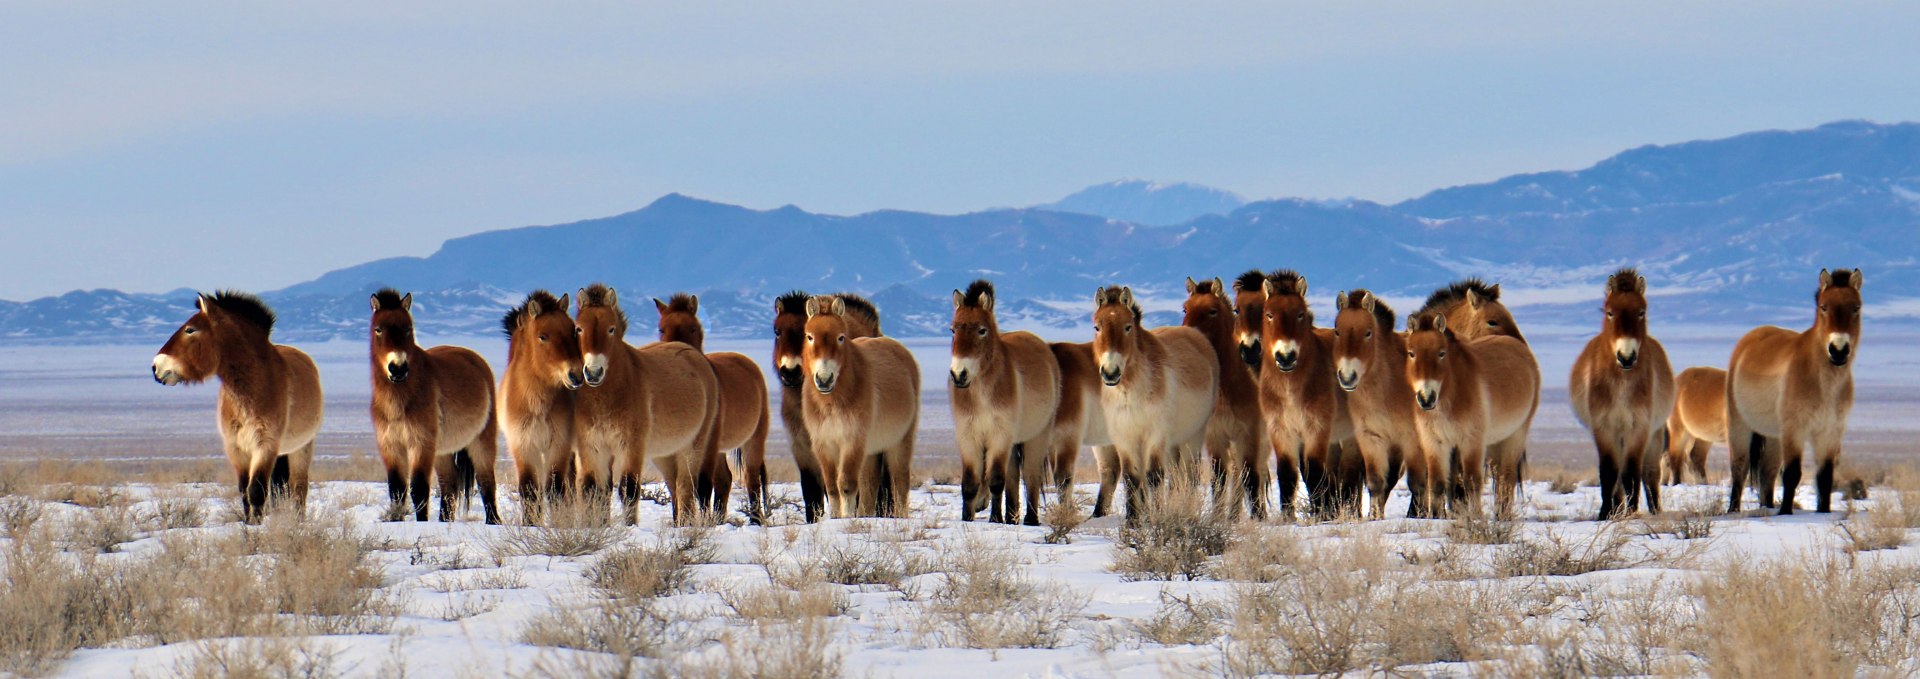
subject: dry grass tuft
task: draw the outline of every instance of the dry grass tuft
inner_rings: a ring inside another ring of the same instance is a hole
[[[730,629],[720,637],[717,650],[698,656],[684,656],[653,668],[651,676],[693,679],[811,679],[842,676],[844,672],[844,654],[836,643],[840,637],[839,625],[827,619],[815,617],[788,622],[755,623],[743,628]]]
[[[759,560],[774,583],[789,589],[802,589],[811,583],[824,582],[853,586],[878,585],[898,589],[905,579],[929,572],[930,565],[926,559],[908,551],[898,543],[825,539],[817,539],[804,542],[792,542],[780,547],[765,542]]]
[[[1920,488],[1882,492],[1872,508],[1863,512],[1852,512],[1837,528],[1845,540],[1844,544],[1849,553],[1899,548],[1907,543],[1909,530],[1920,527]]]
[[[1639,523],[1640,534],[1649,537],[1671,536],[1676,539],[1689,540],[1703,539],[1711,537],[1714,527],[1714,518],[1718,512],[1718,506],[1710,500],[1695,506],[1666,511],[1659,514],[1644,516]]]
[[[1691,591],[1702,603],[1689,638],[1683,639],[1691,653],[1705,661],[1708,674],[1719,677],[1763,676],[1850,676],[1906,673],[1920,653],[1920,569],[1912,565],[1866,565],[1834,553],[1758,563],[1735,559],[1722,564],[1711,574],[1695,581]]]
[[[1447,535],[1454,543],[1481,545],[1499,545],[1513,543],[1518,533],[1518,525],[1514,521],[1483,514],[1474,514],[1470,512],[1450,520]]]
[[[1166,646],[1207,644],[1216,641],[1223,632],[1228,614],[1226,607],[1220,602],[1200,598],[1196,595],[1179,596],[1163,590],[1160,594],[1161,606],[1153,615],[1140,622],[1133,623],[1133,628],[1142,640]]]
[[[507,558],[531,556],[566,557],[582,557],[602,551],[619,542],[627,533],[626,529],[613,523],[606,504],[570,497],[567,502],[546,512],[546,526],[511,526],[487,540],[487,547],[498,566]]]
[[[1304,546],[1296,530],[1289,527],[1257,526],[1234,542],[1223,554],[1213,575],[1222,580],[1265,583],[1275,582],[1293,573],[1295,564],[1303,557]]]
[[[339,650],[329,645],[302,638],[271,637],[203,643],[193,654],[181,658],[172,665],[169,675],[182,679],[323,679],[345,676],[351,668],[341,666]]]
[[[1639,563],[1629,560],[1623,551],[1630,539],[1624,532],[1609,525],[1585,540],[1571,539],[1558,532],[1547,531],[1542,539],[1524,539],[1514,542],[1496,555],[1494,562],[1495,574],[1500,577],[1545,576],[1571,576],[1630,567]]]
[[[610,597],[621,600],[652,598],[672,593],[682,588],[691,574],[690,566],[712,562],[715,549],[710,539],[711,528],[702,526],[678,529],[661,535],[651,544],[623,546],[610,551],[585,572],[589,582]]]
[[[1049,530],[1042,540],[1045,544],[1071,544],[1071,533],[1087,520],[1088,516],[1075,501],[1068,500],[1053,503],[1041,516],[1042,522]]]
[[[1215,512],[1208,509],[1202,492],[1174,480],[1149,496],[1136,521],[1131,521],[1118,530],[1114,539],[1114,561],[1112,570],[1127,580],[1195,580],[1208,576],[1210,559],[1226,552],[1242,530],[1238,522],[1226,512]]]
[[[1024,573],[1014,548],[971,535],[949,551],[939,570],[943,577],[926,604],[927,619],[921,621],[923,633],[939,646],[987,649],[1012,648],[1054,648],[1060,645],[1070,624],[1078,619],[1087,602],[1085,595],[1057,586],[1043,586]]]
[[[789,589],[775,585],[759,585],[722,591],[719,596],[735,617],[747,622],[796,621],[812,618],[836,617],[845,614],[850,605],[847,595],[841,587],[822,582],[810,584],[798,589]]]
[[[692,634],[688,626],[675,619],[654,598],[623,602],[602,598],[581,609],[558,609],[532,618],[522,629],[521,641],[536,646],[570,649],[588,653],[542,656],[534,665],[533,674],[541,676],[638,676],[646,669],[645,658],[665,658],[685,652],[704,640]]]

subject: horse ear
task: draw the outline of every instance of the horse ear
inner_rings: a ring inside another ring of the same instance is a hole
[[[1272,279],[1263,280],[1262,291],[1264,295],[1270,297],[1279,294],[1276,283]]]
[[[817,299],[809,297],[805,304],[805,310],[806,316],[810,319],[817,315],[819,311],[819,305]]]
[[[1831,281],[1832,277],[1829,269],[1823,268],[1819,274],[1819,290],[1823,291],[1831,286]]]
[[[1465,296],[1471,309],[1478,310],[1481,306],[1483,301],[1480,295],[1472,289],[1468,289]],[[1611,281],[1608,286],[1611,287]]]
[[[661,316],[665,316],[668,310],[668,305],[657,298],[652,298],[652,300],[656,306],[656,310]]]
[[[1359,301],[1359,306],[1371,313],[1375,310],[1377,300],[1369,290],[1368,292],[1363,292]]]
[[[210,323],[213,321],[215,315],[213,311],[212,297],[203,293],[197,296],[196,304],[199,311],[202,315],[206,316]]]
[[[697,295],[689,294],[688,297],[688,313],[697,315],[698,311],[698,300]]]
[[[1851,282],[1851,287],[1857,291],[1861,289],[1862,279],[1862,273],[1859,268],[1855,268],[1852,273]]]
[[[1433,328],[1444,332],[1449,330],[1446,318],[1444,312],[1436,312],[1429,317],[1429,322]]]
[[[1336,293],[1335,302],[1335,308],[1337,311],[1347,309],[1349,300],[1347,291],[1342,290]]]
[[[370,304],[373,312],[378,312],[380,309],[380,302],[377,294],[373,295],[370,295]]]
[[[954,289],[952,294],[952,298],[955,309],[963,307],[964,295],[959,289]]]
[[[1638,276],[1636,282],[1636,292],[1642,295],[1645,295],[1647,287],[1645,276]]]
[[[979,305],[985,312],[992,314],[994,301],[993,296],[990,292],[982,292],[979,298]]]
[[[844,299],[838,296],[835,296],[832,301],[831,310],[834,315],[845,315],[845,303]]]
[[[1133,306],[1133,297],[1131,291],[1130,286],[1123,286],[1121,289],[1119,299],[1119,303],[1125,306]]]
[[[1185,281],[1187,293],[1191,295],[1196,291],[1198,286],[1194,280],[1189,275]]]
[[[1223,281],[1219,277],[1215,277],[1212,281],[1212,288],[1216,294],[1221,294],[1225,289]]]
[[[571,296],[563,294],[558,302],[559,310],[563,313],[571,307]],[[579,301],[584,307],[585,299],[583,296]]]
[[[1308,283],[1307,278],[1303,275],[1298,277],[1295,287],[1297,294],[1304,298],[1307,296],[1308,288]]]
[[[1096,289],[1095,297],[1094,299],[1096,306],[1101,306],[1105,304],[1105,300],[1107,289],[1103,286]]]

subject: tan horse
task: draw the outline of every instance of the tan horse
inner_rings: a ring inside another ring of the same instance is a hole
[[[655,343],[639,349],[625,342],[628,320],[613,289],[597,283],[579,291],[575,318],[588,388],[578,393],[575,414],[576,447],[580,464],[578,481],[582,495],[609,494],[617,480],[624,500],[624,515],[628,524],[637,522],[638,485],[643,466],[650,460],[659,470],[672,498],[675,522],[692,524],[698,504],[693,480],[706,461],[718,455],[719,383],[704,353],[680,342]]]
[[[1436,514],[1480,511],[1484,477],[1490,464],[1495,473],[1496,509],[1502,515],[1509,515],[1532,418],[1537,410],[1541,380],[1537,364],[1526,344],[1509,336],[1488,336],[1469,341],[1458,340],[1443,314],[1435,313],[1409,318],[1407,376],[1417,407],[1415,422],[1432,471],[1427,482],[1430,506]],[[1444,502],[1434,495],[1443,493],[1449,496]]]
[[[1727,439],[1726,414],[1726,371],[1720,368],[1695,366],[1682,371],[1675,377],[1676,403],[1666,423],[1668,439],[1665,467],[1667,482],[1677,484],[1683,481],[1684,472],[1689,469],[1697,483],[1708,483],[1706,463],[1714,443],[1725,443]]]
[[[975,512],[986,507],[990,521],[1012,523],[1020,505],[1017,496],[1022,480],[1026,487],[1024,524],[1039,525],[1040,494],[1046,479],[1054,420],[1061,398],[1061,370],[1046,342],[1028,331],[1000,333],[994,313],[995,293],[989,281],[976,280],[963,292],[955,289],[949,386],[956,438],[962,461],[962,492],[961,521],[971,521]]]
[[[537,290],[503,317],[502,324],[508,338],[509,357],[496,400],[497,418],[517,471],[524,523],[537,523],[545,508],[557,504],[569,491],[575,471],[575,391],[585,384],[579,337],[569,311],[569,296],[554,297],[545,290]]]
[[[1095,518],[1109,514],[1112,494],[1118,479],[1118,455],[1112,444],[1101,401],[1102,386],[1091,342],[1083,343],[1053,343],[1049,346],[1060,369],[1062,389],[1060,403],[1054,420],[1052,437],[1054,448],[1051,458],[1052,472],[1060,502],[1072,502],[1074,474],[1080,448],[1087,445],[1095,448],[1101,480],[1092,513]]]
[[[1411,518],[1431,516],[1425,485],[1431,469],[1419,440],[1412,389],[1403,368],[1406,342],[1396,330],[1396,314],[1387,304],[1365,289],[1340,292],[1336,297],[1333,353],[1335,382],[1347,395],[1347,410],[1354,429],[1355,442],[1366,465],[1367,481],[1374,517],[1384,517],[1386,501],[1403,467],[1406,471],[1411,499],[1407,515]]]
[[[1261,312],[1264,365],[1259,377],[1261,409],[1265,415],[1266,433],[1276,459],[1276,472],[1283,511],[1292,512],[1297,483],[1304,474],[1310,504],[1317,514],[1332,514],[1342,497],[1353,492],[1341,482],[1350,474],[1336,445],[1353,438],[1352,424],[1347,411],[1346,394],[1337,388],[1334,377],[1334,344],[1331,329],[1316,328],[1307,300],[1307,280],[1289,269],[1269,273],[1262,283],[1265,300]]]
[[[1569,381],[1569,397],[1577,419],[1592,432],[1598,457],[1601,503],[1597,521],[1615,518],[1634,511],[1639,493],[1644,491],[1648,513],[1659,514],[1659,467],[1667,431],[1665,425],[1674,405],[1674,380],[1671,365],[1661,343],[1649,334],[1646,322],[1646,280],[1629,267],[1609,276],[1604,295],[1602,331],[1588,342],[1575,361]]]
[[[887,337],[851,337],[847,302],[841,297],[813,297],[806,302],[807,320],[802,362],[810,388],[802,388],[804,416],[835,519],[859,515],[904,517],[908,509],[908,482],[919,413],[920,373],[911,353],[899,342]],[[877,468],[883,461],[890,473],[883,478],[890,487],[883,496]]]
[[[803,512],[806,522],[815,522],[825,514],[827,490],[822,477],[821,465],[813,452],[812,439],[805,424],[802,389],[804,380],[803,354],[805,343],[806,306],[810,295],[794,290],[775,299],[774,336],[774,360],[776,376],[781,386],[781,416],[799,474],[803,498]],[[870,302],[859,296],[844,293],[835,295],[848,310],[844,318],[849,338],[881,336],[878,312]]]
[[[323,415],[322,393],[316,365],[308,355],[292,347],[272,344],[270,337],[275,314],[256,297],[235,291],[222,291],[213,295],[199,294],[196,313],[177,329],[152,360],[152,375],[161,385],[194,384],[216,377],[222,382],[217,401],[217,422],[225,452],[233,468],[243,500],[243,519],[251,524],[263,519],[269,493],[290,492],[297,513],[304,515],[314,443]]]
[[[1456,338],[1462,342],[1489,335],[1504,335],[1526,342],[1509,310],[1500,300],[1500,284],[1489,285],[1478,278],[1468,278],[1452,283],[1433,292],[1414,316],[1438,313],[1444,314]]]
[[[454,519],[454,495],[466,496],[477,481],[487,524],[499,524],[495,501],[498,430],[495,419],[494,376],[488,363],[475,351],[457,346],[420,347],[416,341],[410,294],[403,296],[393,289],[383,289],[371,296],[370,358],[373,387],[371,412],[376,441],[388,474],[390,505],[388,520],[404,519],[409,481],[412,489],[412,508],[417,520],[427,520],[428,472],[438,476],[441,499],[439,510],[442,522]]]
[[[765,468],[765,448],[770,429],[770,407],[764,374],[758,365],[745,355],[733,352],[706,353],[720,388],[720,411],[717,449],[724,455],[706,461],[696,481],[696,492],[704,505],[725,513],[736,468],[747,496],[747,516],[756,524],[761,523],[767,511],[767,478]],[[692,295],[676,294],[666,302],[654,300],[659,315],[660,342],[681,342],[704,352],[704,331],[698,316],[698,298]],[[731,466],[725,453],[731,451]]]
[[[1151,330],[1141,327],[1130,287],[1101,287],[1096,293],[1094,352],[1097,372],[1103,385],[1101,404],[1118,456],[1118,471],[1127,479],[1128,521],[1138,521],[1150,486],[1159,486],[1175,449],[1199,450],[1204,443],[1207,425],[1212,414],[1219,383],[1219,365],[1204,335],[1189,327],[1167,327]]]
[[[1748,332],[1736,345],[1730,361],[1726,391],[1731,473],[1729,512],[1739,511],[1740,495],[1750,473],[1757,472],[1761,506],[1773,506],[1773,475],[1778,469],[1784,492],[1778,513],[1791,515],[1801,471],[1802,450],[1810,443],[1821,464],[1816,476],[1817,512],[1829,512],[1836,468],[1853,399],[1852,360],[1860,340],[1862,299],[1860,270],[1821,270],[1815,299],[1817,308],[1813,326],[1802,333],[1768,325]]]
[[[1212,459],[1213,489],[1217,501],[1225,498],[1230,477],[1237,474],[1240,481],[1238,490],[1255,520],[1266,516],[1265,489],[1269,478],[1261,439],[1265,424],[1260,405],[1259,390],[1253,370],[1242,359],[1236,324],[1235,308],[1227,296],[1227,290],[1220,279],[1197,282],[1189,278],[1186,282],[1189,296],[1183,307],[1183,325],[1199,330],[1210,343],[1220,370],[1219,390],[1207,430],[1207,445]]]
[[[1265,272],[1254,269],[1242,273],[1233,283],[1234,332],[1240,358],[1257,378],[1266,361],[1262,339],[1265,297],[1264,288]]]

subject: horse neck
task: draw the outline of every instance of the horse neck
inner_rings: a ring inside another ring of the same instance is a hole
[[[220,338],[220,352],[219,365],[215,373],[221,381],[223,390],[242,397],[263,395],[277,377],[275,348],[265,334],[249,329],[236,334],[222,334]]]
[[[1403,338],[1391,328],[1380,328],[1377,323],[1374,332],[1379,341],[1373,344],[1373,356],[1366,375],[1362,379],[1362,383],[1371,382],[1385,387],[1391,392],[1403,393],[1410,401],[1411,385],[1403,369],[1394,369],[1406,354],[1406,344]]]
[[[1212,323],[1204,323],[1194,326],[1206,336],[1223,366],[1230,361],[1240,363],[1236,334],[1237,330],[1232,315],[1217,318]]]
[[[1136,375],[1141,376],[1137,379],[1157,380],[1159,375],[1159,367],[1164,361],[1165,346],[1153,332],[1143,327],[1138,327],[1132,354],[1126,362],[1122,377],[1123,383],[1136,379]]]

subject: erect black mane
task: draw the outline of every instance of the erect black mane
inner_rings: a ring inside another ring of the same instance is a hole
[[[985,279],[977,279],[968,286],[963,295],[962,306],[979,307],[983,294],[991,297],[995,295],[993,285]]]
[[[612,288],[602,283],[596,282],[581,290],[581,297],[578,303],[581,308],[602,307],[611,309],[615,314],[617,327],[624,333],[628,327],[628,319],[626,313],[617,303],[617,298]]]
[[[528,310],[530,306],[537,302],[543,310],[558,309],[561,302],[548,291],[541,289],[528,294],[524,301],[504,315],[502,321],[502,327],[507,337],[511,339]]]
[[[1832,269],[1830,272],[1830,283],[1831,287],[1842,288],[1854,287],[1853,273],[1853,269]]]
[[[1213,290],[1213,279],[1209,279],[1194,282],[1194,294],[1210,294],[1223,297],[1227,294],[1225,290]]]
[[[373,295],[374,300],[380,310],[404,310],[403,295],[398,291],[392,288],[382,288]]]
[[[1437,290],[1431,294],[1415,315],[1421,315],[1433,311],[1445,311],[1457,304],[1464,302],[1469,291],[1486,301],[1499,301],[1498,290],[1477,277],[1470,277],[1453,283]]]
[[[1263,282],[1271,282],[1284,291],[1297,292],[1302,276],[1296,271],[1289,269],[1280,269],[1267,274]]]
[[[1363,296],[1372,295],[1374,299],[1373,315],[1378,326],[1390,331],[1396,327],[1397,319],[1395,311],[1382,299],[1377,295],[1365,289],[1355,289],[1347,293],[1349,305],[1356,305]]]
[[[864,297],[849,293],[837,293],[833,296],[841,299],[848,313],[862,316],[873,323],[877,327],[881,324],[877,309],[873,303]]]
[[[1236,289],[1250,292],[1260,289],[1266,277],[1265,273],[1257,269],[1251,269],[1238,276],[1235,280],[1234,285]]]
[[[1637,287],[1639,275],[1634,267],[1622,267],[1609,277],[1609,288],[1613,290],[1629,290]]]
[[[776,298],[776,305],[777,313],[784,314],[797,314],[804,315],[806,302],[811,296],[803,291],[793,290],[781,295]]]
[[[695,298],[691,295],[687,293],[682,292],[673,294],[667,301],[667,307],[668,311],[678,311],[682,312],[693,313],[696,308]]]
[[[236,290],[221,290],[206,298],[209,303],[227,313],[237,317],[258,328],[264,333],[270,333],[276,320],[275,313],[254,295]]]

